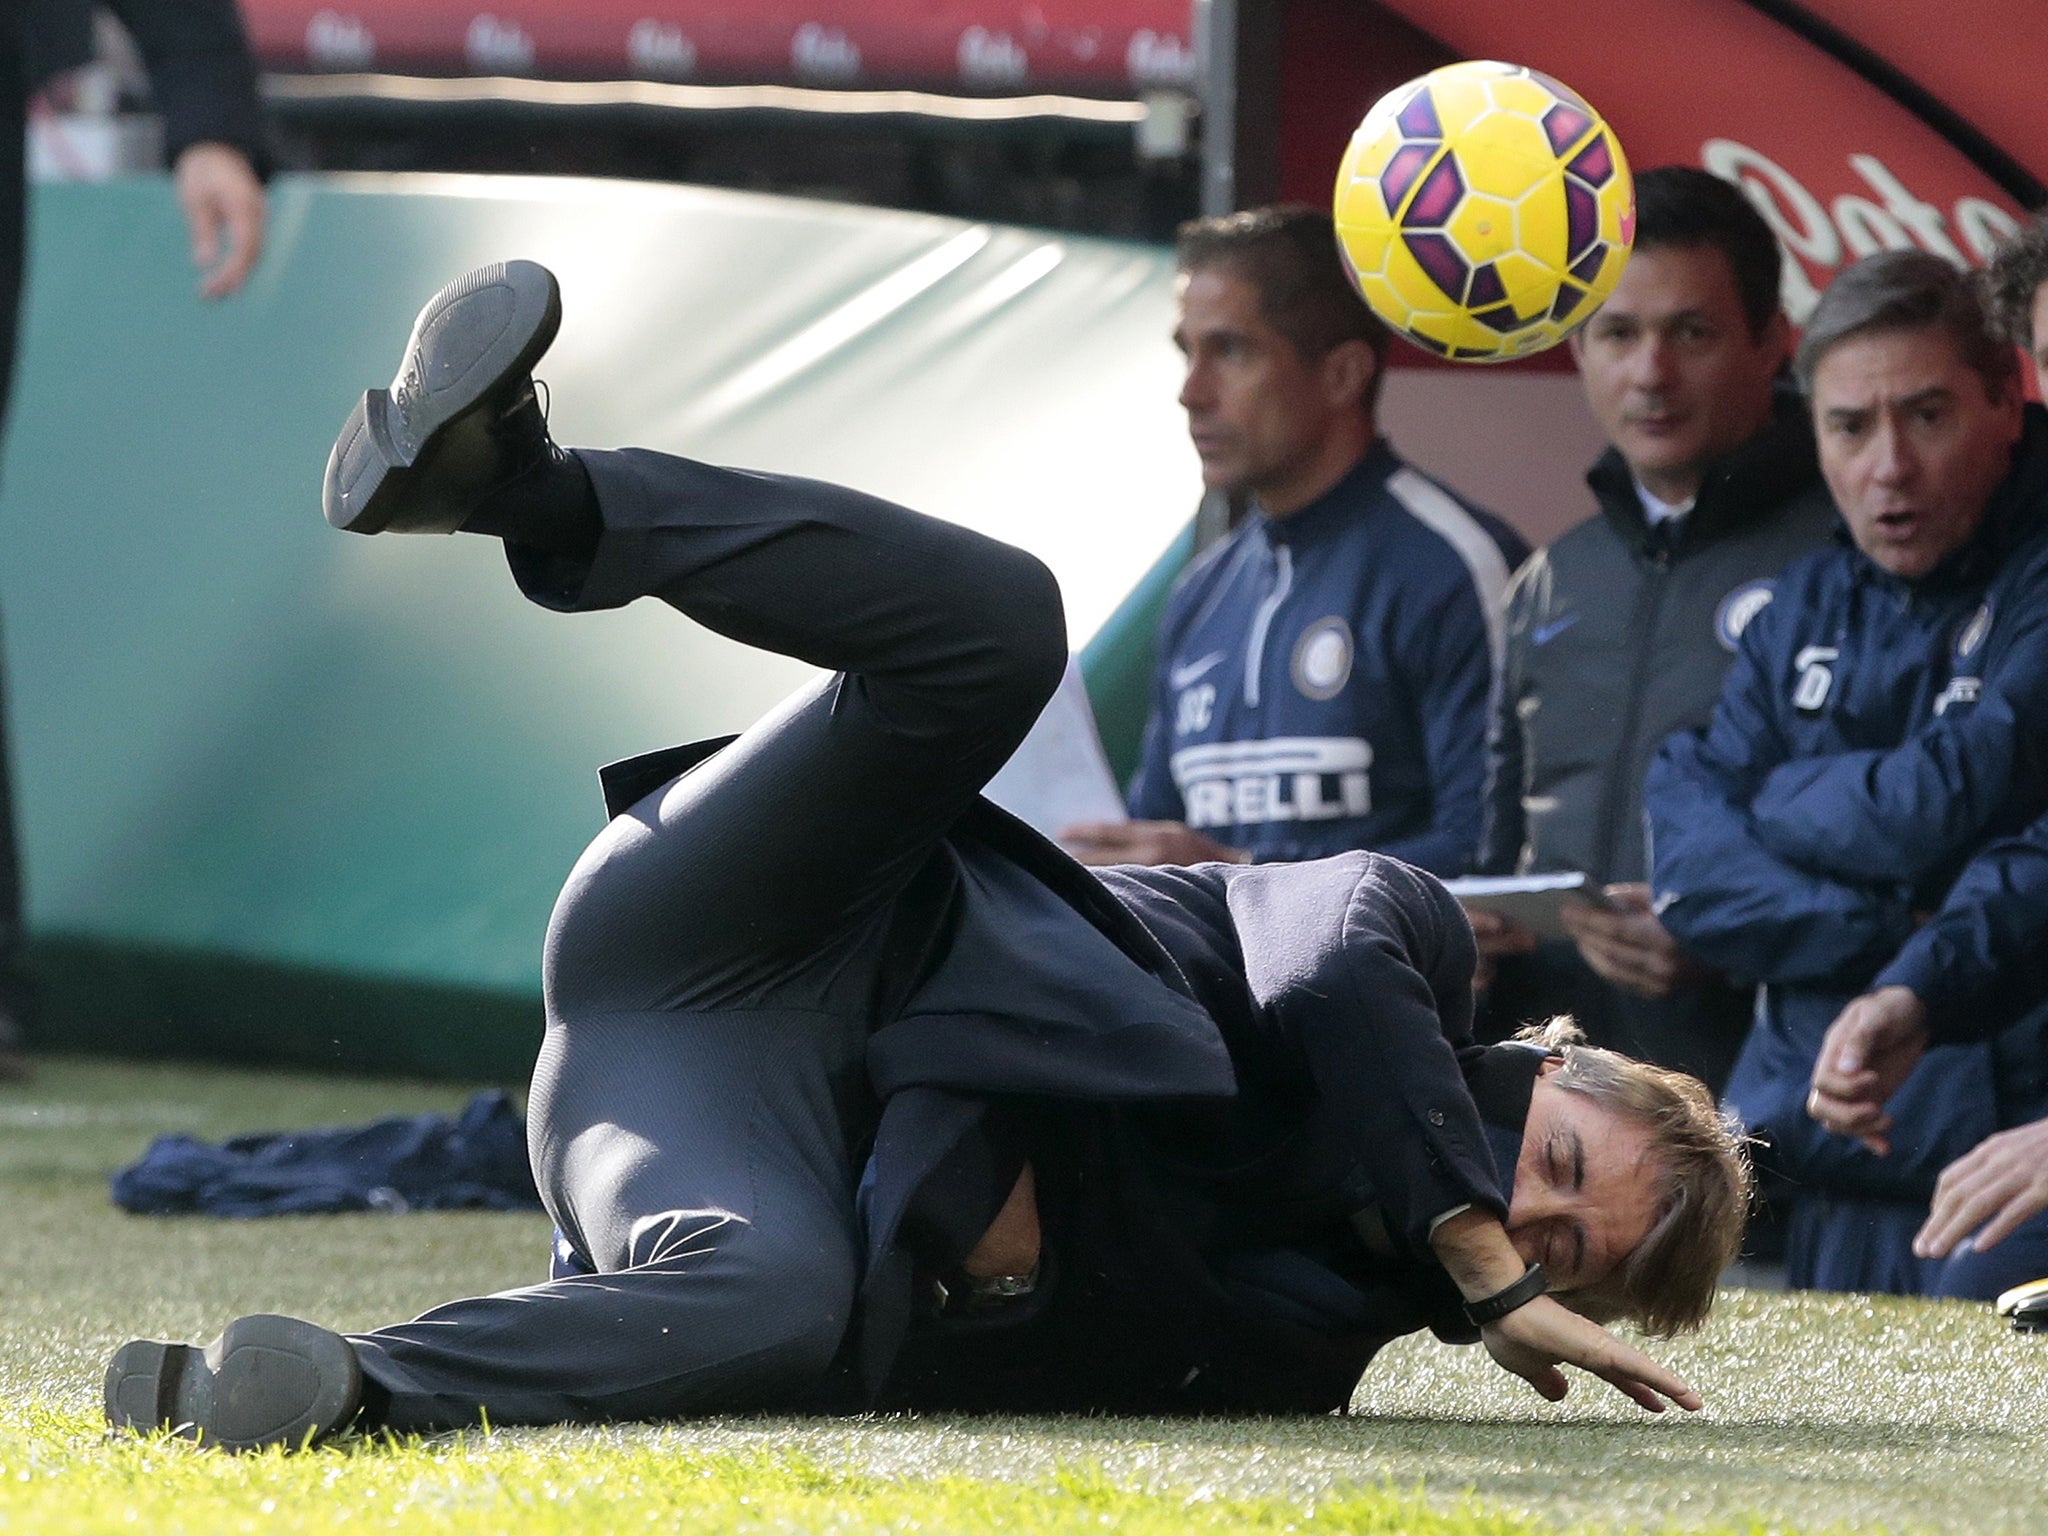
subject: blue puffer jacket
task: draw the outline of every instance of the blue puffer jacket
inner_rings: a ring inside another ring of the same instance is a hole
[[[2007,881],[1977,878],[1981,922],[1948,921],[1917,937],[1914,914],[1935,909],[1975,855],[2048,811],[2048,416],[2030,407],[2023,440],[1972,541],[1919,581],[1891,578],[1844,539],[1786,570],[1775,602],[1748,627],[1710,726],[1671,738],[1652,766],[1647,788],[1654,889],[1661,920],[1693,955],[1765,985],[1758,1018],[1726,1094],[1733,1109],[1774,1144],[1774,1162],[1805,1185],[1839,1193],[1924,1198],[1941,1167],[1999,1124],[1992,1054],[1979,1044],[1933,1050],[1893,1105],[1894,1155],[1879,1160],[1810,1122],[1802,1110],[1812,1063],[1828,1023],[1889,965],[1902,964],[1940,996],[1978,995],[2001,955],[1993,936],[2022,922],[2028,891]]]
[[[1475,860],[1481,832],[1489,707],[1501,664],[1505,584],[1528,546],[1498,519],[1469,507],[1378,443],[1320,499],[1280,520],[1254,514],[1181,578],[1162,621],[1153,706],[1128,804],[1134,817],[1179,821],[1263,861],[1298,861],[1362,849],[1386,853],[1445,876],[1465,873]]]
[[[1927,1005],[1931,1039],[1942,1044],[1993,1038],[2021,1014],[2048,1002],[2048,815],[2016,837],[1996,842],[1972,859],[1937,910],[1871,985],[1908,987]]]

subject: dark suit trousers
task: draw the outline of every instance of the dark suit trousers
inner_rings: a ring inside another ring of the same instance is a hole
[[[4,433],[14,371],[26,243],[25,126],[28,84],[17,40],[18,28],[0,19],[0,447],[4,447]],[[18,1042],[17,1022],[27,1009],[27,987],[22,973],[23,897],[15,821],[4,695],[0,695],[0,1049]]]
[[[816,1403],[846,1337],[862,1258],[855,1208],[856,1154],[875,1121],[862,1065],[866,1038],[934,942],[945,900],[903,899],[941,836],[1020,741],[1056,685],[1067,656],[1058,589],[1041,563],[1014,548],[844,489],[631,451],[583,454],[606,525],[593,559],[567,566],[510,550],[522,586],[550,607],[602,608],[653,595],[721,634],[835,670],[794,695],[724,751],[644,799],[606,828],[573,869],[551,919],[543,961],[548,1027],[534,1079],[528,1135],[538,1185],[558,1227],[599,1273],[453,1303],[353,1340],[396,1428],[644,1417]]]

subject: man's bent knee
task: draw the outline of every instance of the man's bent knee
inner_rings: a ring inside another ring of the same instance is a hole
[[[1069,658],[1062,596],[1055,576],[1041,561],[1027,555],[1018,564],[1018,575],[999,603],[1012,630],[1009,644],[1020,684],[1042,707],[1059,685]]]
[[[943,684],[956,698],[962,711],[983,715],[993,704],[1034,720],[1059,685],[1069,659],[1063,604],[1057,580],[1043,563],[1025,551],[997,545],[1002,552],[976,590],[958,595],[970,611],[981,647],[970,658],[973,678],[948,677]]]

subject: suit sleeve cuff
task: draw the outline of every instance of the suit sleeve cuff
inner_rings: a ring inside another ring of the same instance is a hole
[[[1435,1217],[1428,1223],[1428,1234],[1432,1237],[1441,1226],[1453,1218],[1475,1208],[1472,1202],[1468,1201],[1451,1207]]]

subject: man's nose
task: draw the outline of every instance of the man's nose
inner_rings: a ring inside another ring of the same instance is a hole
[[[1191,412],[1207,407],[1211,403],[1213,392],[1208,376],[1208,370],[1198,363],[1191,363],[1186,370],[1178,399],[1183,408]]]
[[[1675,374],[1675,352],[1667,339],[1653,333],[1644,336],[1630,352],[1627,360],[1629,381],[1638,389],[1659,390],[1668,385]]]
[[[1909,439],[1894,423],[1885,420],[1876,427],[1871,446],[1871,468],[1874,479],[1880,484],[1895,487],[1910,483],[1919,471],[1919,459]]]
[[[1558,1202],[1550,1191],[1537,1189],[1518,1193],[1513,1203],[1510,1218],[1515,1228],[1535,1228],[1558,1214]]]

